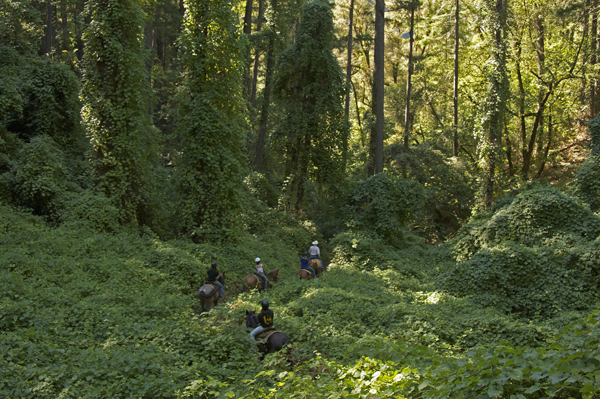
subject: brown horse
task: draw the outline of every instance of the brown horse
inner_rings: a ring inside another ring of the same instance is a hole
[[[289,338],[286,333],[277,331],[270,335],[265,343],[258,343],[259,351],[263,354],[262,359],[267,354],[276,352],[280,350],[287,345],[291,343]],[[255,329],[259,324],[255,311],[246,311],[246,327]],[[259,338],[264,333],[259,333],[258,338]]]
[[[314,269],[317,277],[319,277],[322,273],[323,271],[321,265],[321,261],[318,259],[312,259],[311,261],[310,259],[308,266]]]
[[[309,270],[305,269],[301,269],[295,274],[301,279],[307,280],[311,280],[313,279],[312,274]],[[316,274],[316,271],[315,272]]]
[[[254,274],[250,274],[245,277],[242,282],[243,287],[249,290],[256,288],[261,292],[264,288],[264,282],[261,280],[259,285],[259,277]],[[274,269],[266,273],[267,279],[269,280],[268,285],[270,286],[271,282],[277,282],[278,278],[278,269]]]
[[[219,288],[215,285],[208,283],[200,288],[198,292],[202,307],[202,311],[205,312],[209,310],[213,306],[217,306],[219,299]],[[225,286],[225,280],[224,273],[220,273],[216,280]]]

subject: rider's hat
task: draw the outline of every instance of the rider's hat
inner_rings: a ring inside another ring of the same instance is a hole
[[[261,303],[262,309],[268,309],[269,305],[269,302],[267,300],[263,300]]]
[[[318,241],[314,241],[313,240],[312,245],[318,245]]]
[[[257,257],[255,260],[255,262],[260,262],[260,258]]]

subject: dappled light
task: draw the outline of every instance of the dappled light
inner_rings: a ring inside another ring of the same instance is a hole
[[[0,398],[380,399],[502,398],[507,399],[600,399],[600,0],[335,0],[160,0],[0,0]]]

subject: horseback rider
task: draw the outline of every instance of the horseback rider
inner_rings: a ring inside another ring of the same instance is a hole
[[[261,302],[261,307],[262,307],[261,311],[257,316],[258,322],[259,320],[260,325],[255,328],[250,334],[252,340],[256,341],[256,336],[261,332],[267,328],[273,327],[273,321],[274,315],[273,311],[269,309],[269,303],[266,299]]]
[[[322,270],[325,270],[323,262],[320,256],[320,250],[318,246],[318,241],[314,241],[313,240],[312,245],[309,249],[309,255],[310,253],[309,261],[313,259],[317,259],[320,261]]]
[[[268,289],[268,280],[266,275],[264,272],[264,268],[262,264],[260,262],[260,258],[257,257],[255,260],[256,264],[255,266],[256,268],[256,274],[263,278],[264,280],[264,290],[267,291]]]
[[[219,294],[220,298],[224,298],[224,287],[217,279],[219,275],[219,273],[217,270],[217,263],[212,261],[211,268],[207,270],[208,277],[207,279],[207,283],[212,284],[219,287]]]
[[[309,259],[307,258],[308,254],[307,252],[304,252],[304,256],[300,258],[301,264],[301,269],[305,269],[310,271],[311,272],[314,279],[317,279],[315,270],[308,265]]]

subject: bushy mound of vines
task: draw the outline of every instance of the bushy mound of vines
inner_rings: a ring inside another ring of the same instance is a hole
[[[574,183],[574,195],[588,203],[593,211],[600,209],[600,115],[590,121],[588,126],[591,139],[591,153],[586,159],[584,163],[578,171]]]
[[[587,205],[550,187],[536,186],[507,201],[493,213],[474,220],[461,229],[454,242],[454,252],[458,263],[444,274],[440,280],[440,286],[449,292],[461,297],[467,296],[486,306],[492,306],[504,312],[509,312],[529,317],[534,316],[552,317],[564,311],[590,309],[600,298],[598,294],[600,264],[597,259],[597,238],[600,233],[600,218],[592,212]]]

